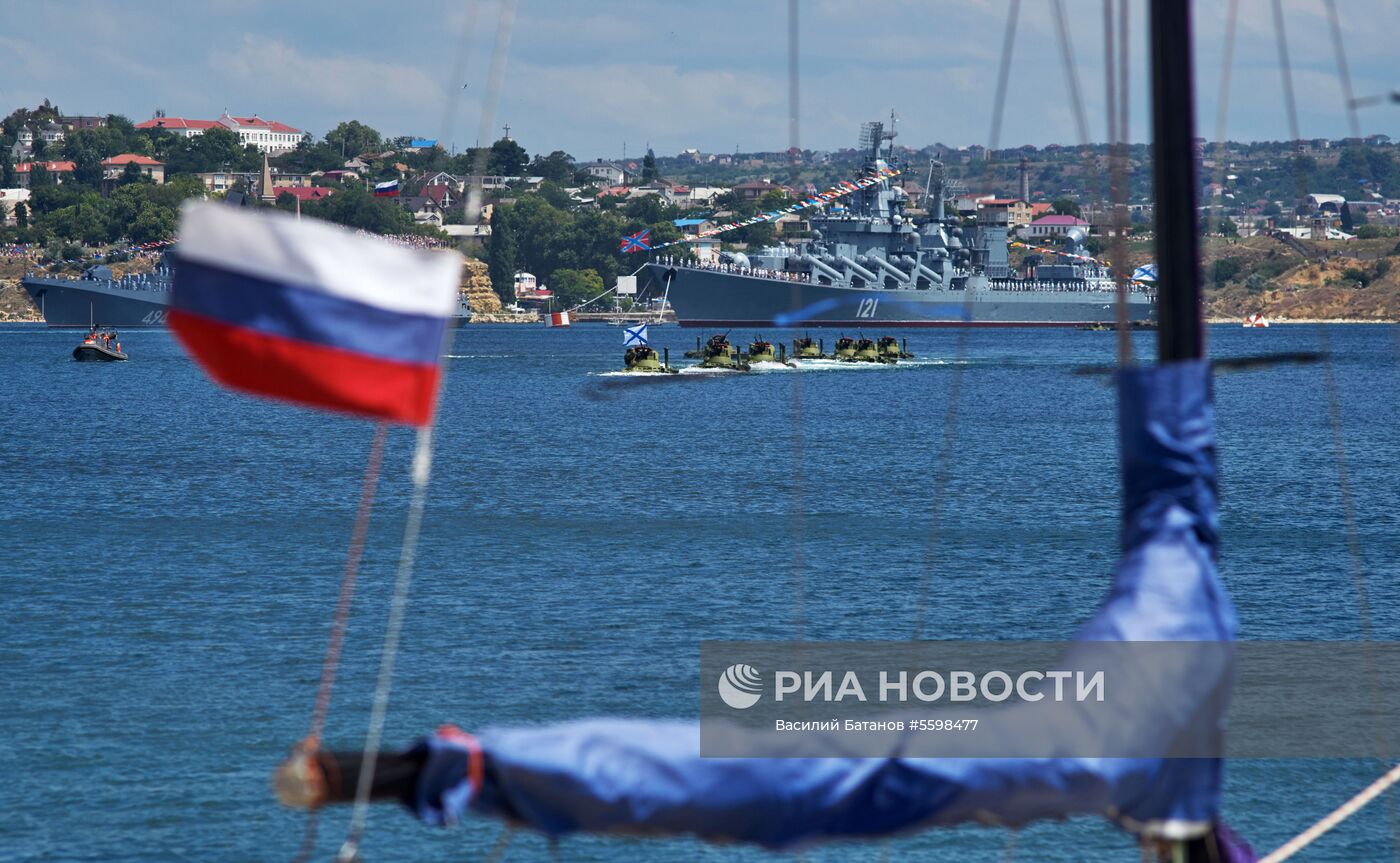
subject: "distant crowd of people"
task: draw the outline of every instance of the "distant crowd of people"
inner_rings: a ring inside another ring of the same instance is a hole
[[[388,241],[397,245],[426,249],[451,248],[453,243],[435,238],[415,234],[381,235],[360,229],[356,233],[365,236],[373,236]]]
[[[728,263],[677,258],[673,256],[659,256],[656,262],[671,266],[682,266],[694,269],[706,270],[796,282],[809,283],[811,279],[811,273],[795,272],[758,267],[743,267]]]

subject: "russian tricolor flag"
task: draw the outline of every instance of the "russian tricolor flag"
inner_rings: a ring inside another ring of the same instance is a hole
[[[399,184],[397,179],[376,184],[374,188],[374,196],[381,197],[397,196],[399,193]]]
[[[182,210],[175,277],[168,322],[186,348],[216,381],[246,392],[394,422],[423,425],[431,421],[440,377],[439,360],[447,321],[456,306],[462,261],[458,254],[401,247],[315,220],[297,220],[283,213],[247,211],[206,202],[192,202]]]

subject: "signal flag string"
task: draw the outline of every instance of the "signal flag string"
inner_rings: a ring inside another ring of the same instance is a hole
[[[640,239],[644,231],[624,237],[620,251],[647,251],[660,249],[766,222],[772,222],[785,215],[829,203],[842,197],[900,175],[902,171],[887,167],[853,181],[844,181],[822,193],[814,194],[792,205],[728,223],[713,229],[703,231],[694,236],[659,244],[650,244],[644,241],[629,243],[626,241]]]

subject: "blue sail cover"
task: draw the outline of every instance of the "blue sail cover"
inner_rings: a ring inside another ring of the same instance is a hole
[[[1020,825],[1038,819],[1099,813],[1134,831],[1171,839],[1203,834],[1219,814],[1222,762],[1214,758],[701,758],[699,726],[692,723],[598,719],[545,727],[488,729],[478,736],[487,764],[484,782],[475,795],[465,779],[466,750],[448,735],[421,741],[428,754],[414,808],[425,822],[452,823],[470,809],[557,835],[580,831],[637,835],[688,834],[709,840],[746,842],[778,850],[835,839],[859,839],[969,822]],[[1208,363],[1197,361],[1123,371],[1118,379],[1124,504],[1120,556],[1106,600],[1075,637],[1082,641],[1218,642],[1235,640],[1236,616],[1214,566],[1218,531],[1213,415]],[[1144,734],[1188,733],[1230,684],[1230,666],[1225,662],[1166,683],[1176,688],[1165,699],[1172,707],[1142,720]],[[1216,715],[1206,721],[1218,733],[1224,720]]]

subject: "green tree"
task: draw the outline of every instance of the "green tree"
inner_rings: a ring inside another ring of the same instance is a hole
[[[658,178],[658,173],[655,156],[652,149],[648,148],[643,161],[642,178],[644,182],[650,182]]]
[[[125,167],[118,181],[118,185],[129,185],[137,183],[153,182],[150,177],[143,172],[138,165],[133,162],[129,162]]]
[[[561,150],[556,150],[545,156],[536,156],[529,169],[531,174],[562,185],[572,184],[576,170],[575,160],[567,153]]]
[[[1081,210],[1078,204],[1072,198],[1058,198],[1052,202],[1052,209],[1055,214],[1062,215],[1067,215],[1077,217],[1081,216]]]
[[[3,145],[0,141],[0,188],[14,188],[16,184],[16,176],[8,147]]]
[[[568,209],[574,205],[568,193],[563,187],[552,181],[546,180],[541,183],[536,192],[552,206],[558,209]]]
[[[529,163],[529,156],[526,150],[514,140],[503,138],[492,144],[488,155],[486,174],[497,176],[519,176],[524,174],[526,167]]]
[[[25,203],[19,201],[14,208],[14,213],[17,227],[21,229],[27,228],[29,224],[29,209]]]
[[[663,201],[659,195],[645,195],[628,200],[622,209],[624,213],[628,218],[649,224],[664,221],[668,221],[674,217],[675,209]]]
[[[1367,286],[1371,280],[1371,275],[1364,270],[1358,267],[1350,267],[1345,269],[1342,275],[1343,279],[1356,282],[1358,286],[1363,288]]]
[[[208,172],[222,170],[249,171],[261,168],[261,157],[255,148],[243,146],[235,133],[222,126],[214,126],[197,136],[172,142],[167,157],[167,174]]]
[[[342,160],[364,153],[382,151],[385,143],[378,131],[358,121],[341,122],[324,136],[325,143],[333,150],[342,155]]]
[[[548,284],[559,302],[567,306],[573,306],[593,298],[604,291],[604,282],[599,273],[591,268],[581,269],[561,268],[553,271]]]
[[[134,243],[141,244],[174,238],[176,230],[176,216],[173,210],[160,206],[148,201],[142,208],[135,221],[129,229],[128,236]]]
[[[1212,270],[1212,281],[1218,284],[1230,281],[1236,278],[1243,269],[1243,261],[1236,257],[1227,257],[1215,261]]]
[[[36,190],[55,185],[54,181],[50,173],[44,165],[35,163],[30,167],[30,190]]]
[[[303,214],[380,234],[437,234],[436,228],[417,225],[409,213],[389,198],[377,198],[362,188],[354,185],[341,188],[336,194],[319,200],[307,202],[302,208]]]
[[[491,222],[491,233],[487,241],[486,256],[488,271],[493,287],[501,298],[509,302],[513,301],[512,291],[514,274],[519,266],[519,252],[513,208],[508,206],[496,206],[493,211]]]
[[[68,150],[69,157],[75,161],[75,167],[73,177],[74,182],[92,188],[100,187],[103,175],[103,171],[99,154],[95,147],[88,145],[84,145],[80,140],[79,145]]]

